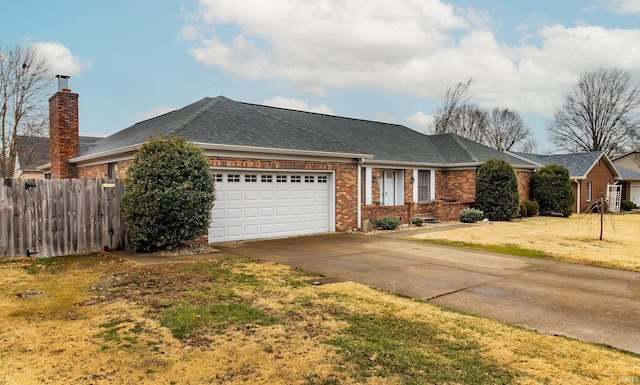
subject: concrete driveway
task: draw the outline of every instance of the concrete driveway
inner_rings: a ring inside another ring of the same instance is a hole
[[[288,265],[319,273],[330,278],[354,281],[406,296],[426,300],[435,304],[529,328],[546,334],[567,336],[586,341],[603,344],[640,354],[640,274],[601,268],[430,245],[397,239],[409,235],[402,232],[393,234],[375,235],[336,234],[260,241],[218,246],[224,252]]]

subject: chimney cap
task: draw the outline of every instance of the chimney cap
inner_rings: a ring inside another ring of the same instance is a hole
[[[68,79],[71,77],[67,75],[56,75],[56,78],[58,78],[58,91],[70,91],[70,89],[68,87]]]

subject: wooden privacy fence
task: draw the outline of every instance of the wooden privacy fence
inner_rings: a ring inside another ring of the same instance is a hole
[[[104,180],[94,179],[41,180],[27,179],[0,179],[0,257],[28,256],[45,257],[86,254],[100,251],[123,249],[126,245],[127,237],[121,212],[121,199],[124,188],[121,181],[109,182]]]

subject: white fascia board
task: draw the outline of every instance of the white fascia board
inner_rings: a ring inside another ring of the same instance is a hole
[[[129,159],[133,158],[133,153],[139,149],[143,144],[135,144],[137,145],[128,146],[114,150],[106,151],[94,154],[83,155],[70,159],[69,162],[75,164],[81,164],[85,165],[89,163],[92,164],[102,164],[108,162],[113,162],[115,158],[125,159]]]
[[[220,152],[228,152],[235,156],[240,156],[250,154],[255,157],[255,154],[276,155],[280,155],[280,159],[287,159],[286,156],[295,157],[291,159],[300,159],[300,157],[315,157],[323,161],[327,161],[327,158],[340,159],[342,162],[345,159],[369,159],[374,157],[372,155],[364,154],[354,154],[295,150],[240,146],[199,143],[192,143],[203,150],[207,156],[221,156]],[[111,162],[119,160],[132,159],[134,154],[142,145],[142,143],[117,149],[99,153],[80,156],[71,159],[70,163],[87,165],[92,164],[101,164],[107,161]],[[223,156],[230,156],[226,154]]]
[[[374,155],[349,153],[341,153],[314,151],[270,148],[229,145],[198,143],[193,143],[202,149],[208,156],[220,156],[216,151],[228,152],[232,152],[240,154],[257,154],[255,153],[271,155],[298,156],[324,158],[324,159],[329,158],[367,159],[372,159]]]

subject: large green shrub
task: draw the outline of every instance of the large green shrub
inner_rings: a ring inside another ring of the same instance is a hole
[[[516,175],[514,169],[506,161],[498,159],[492,159],[485,162],[480,168],[477,175],[476,192],[476,201],[474,207],[484,212],[485,217],[493,221],[507,221],[512,219],[518,215],[519,211],[519,200],[518,187]]]
[[[460,211],[458,215],[460,221],[464,223],[474,223],[481,220],[485,217],[483,212],[479,210],[472,208],[468,208]]]
[[[557,215],[561,215],[567,217],[571,215],[574,201],[569,175],[569,171],[565,167],[558,165],[548,165],[540,168],[533,174],[532,185],[532,192],[533,198],[539,205],[539,214],[544,216]]]
[[[130,239],[130,248],[136,252],[146,252],[170,246],[176,246],[182,242],[192,240],[205,234],[208,228],[215,195],[213,178],[203,152],[197,147],[181,138],[175,137],[168,139],[153,139],[143,145],[134,157],[132,166],[127,170],[127,178],[124,182],[125,190],[122,200],[122,209]]]
[[[376,219],[375,222],[376,227],[383,230],[393,230],[397,228],[400,224],[400,222],[401,222],[399,217],[391,216],[384,216],[386,217],[381,217]]]

